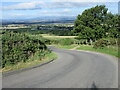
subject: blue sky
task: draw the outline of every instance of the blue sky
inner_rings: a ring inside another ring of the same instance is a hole
[[[86,9],[93,7],[97,5],[106,5],[106,6],[111,13],[116,14],[118,13],[118,1],[120,0],[108,0],[110,2],[107,2],[107,0],[100,0],[102,1],[100,2],[97,0],[3,0],[2,3],[2,7],[0,7],[0,8],[2,11],[2,16],[0,16],[0,19],[25,19],[41,17],[46,16],[78,16],[76,15],[80,14]]]

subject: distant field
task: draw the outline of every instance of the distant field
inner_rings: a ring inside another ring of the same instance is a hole
[[[58,36],[46,34],[40,34],[45,38],[75,38],[77,36]]]

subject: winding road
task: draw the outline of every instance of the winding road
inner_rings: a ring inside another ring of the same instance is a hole
[[[70,50],[60,49],[53,47],[49,47],[51,50],[58,54],[58,59],[53,61],[48,64],[29,70],[21,72],[16,74],[5,76],[3,76],[3,88],[118,88],[118,62],[117,58],[107,55],[93,52],[85,51]]]

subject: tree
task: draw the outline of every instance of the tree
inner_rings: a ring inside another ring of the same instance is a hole
[[[120,15],[113,15],[112,13],[108,13],[108,9],[104,7],[106,6],[104,5],[102,5],[98,6],[98,5],[94,7],[86,10],[80,15],[77,16],[77,18],[74,23],[74,30],[72,32],[76,35],[77,35],[81,38],[87,39],[87,41],[92,42],[97,40],[101,38],[104,38],[108,36],[109,37],[118,37],[118,29],[117,29],[119,21],[118,20],[118,16]]]

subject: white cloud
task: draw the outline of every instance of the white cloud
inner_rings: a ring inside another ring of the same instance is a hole
[[[54,2],[119,2],[119,0],[51,0]]]
[[[26,2],[39,1],[45,1],[43,0],[2,0],[2,2]]]
[[[22,16],[26,15],[21,13],[17,13],[15,14],[11,14],[11,16]]]
[[[62,11],[66,12],[70,12],[72,10],[68,9],[65,9]]]
[[[52,2],[119,2],[120,0],[2,0],[2,2],[26,2],[39,1]]]
[[[20,3],[15,5],[5,6],[2,7],[3,10],[28,10],[37,9],[41,9],[40,5],[45,3],[41,1],[37,2],[33,2],[25,3]]]
[[[44,10],[43,13],[48,13],[48,11],[46,10]]]
[[[43,0],[38,0],[40,1],[34,0],[35,1],[32,0],[31,1],[31,2],[27,2],[26,1],[29,1],[31,0],[28,0],[22,0],[20,1],[23,1],[25,1],[25,2],[24,3],[14,4],[16,5],[2,6],[3,11],[4,10],[30,10],[39,9],[43,8],[41,9],[47,8],[51,9],[52,8],[56,9],[59,8],[73,8],[88,7],[92,7],[93,5],[97,5],[101,3],[102,5],[106,3],[105,1],[109,1],[107,0],[51,0],[47,1],[49,0],[44,0],[44,3]],[[66,11],[67,12],[70,10],[65,10],[64,13]],[[15,0],[17,1],[21,0],[19,0]],[[11,0],[12,1],[14,1],[14,0]],[[109,0],[112,1],[114,0]],[[8,1],[9,1],[9,0],[6,0]]]

